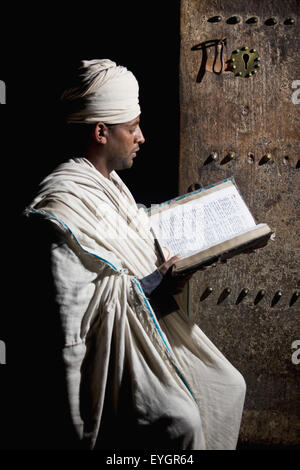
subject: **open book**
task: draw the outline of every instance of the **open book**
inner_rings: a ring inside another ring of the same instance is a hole
[[[147,210],[150,220],[150,224],[163,260],[167,260],[176,254],[180,254],[182,258],[173,266],[173,273],[178,273],[196,269],[202,265],[214,263],[219,260],[224,260],[243,252],[262,247],[266,245],[273,232],[266,223],[257,224],[240,193],[233,176],[213,185],[200,189],[152,207]]]

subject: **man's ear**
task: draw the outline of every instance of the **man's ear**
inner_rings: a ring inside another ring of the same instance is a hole
[[[94,137],[97,142],[101,144],[103,144],[107,143],[107,128],[104,122],[98,122],[95,127],[94,130]]]

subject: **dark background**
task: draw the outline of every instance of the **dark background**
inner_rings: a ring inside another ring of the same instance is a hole
[[[146,140],[137,156],[131,169],[119,173],[132,192],[137,202],[147,206],[169,199],[177,194],[179,139],[179,47],[180,43],[179,20],[179,0],[170,2],[111,2],[105,5],[101,2],[62,3],[55,6],[51,3],[15,5],[7,12],[2,10],[2,28],[0,32],[0,79],[6,82],[6,105],[0,105],[1,133],[0,143],[1,167],[1,264],[4,282],[2,288],[3,301],[0,316],[0,339],[6,343],[6,365],[0,365],[0,449],[25,447],[33,440],[26,431],[39,413],[42,419],[51,419],[51,414],[55,409],[55,386],[36,350],[27,340],[26,331],[33,324],[41,338],[51,338],[47,316],[50,307],[34,315],[30,306],[39,294],[39,288],[32,276],[33,263],[40,262],[39,243],[26,238],[20,220],[20,214],[36,193],[39,182],[58,164],[73,156],[65,152],[57,111],[57,100],[72,71],[73,66],[82,59],[107,58],[125,66],[135,74],[140,84],[141,127]],[[27,413],[25,420],[20,415],[28,383],[39,378],[33,373],[32,361],[40,361],[41,382],[48,383],[49,397],[31,397],[31,401],[38,401]],[[39,429],[34,437],[38,441]],[[43,346],[51,348],[51,343]]]
[[[63,148],[62,137],[57,117],[57,99],[72,72],[72,68],[80,59],[108,58],[120,65],[124,65],[136,75],[140,85],[141,125],[146,141],[134,162],[132,169],[118,173],[128,185],[137,201],[146,205],[162,201],[177,195],[177,181],[179,138],[179,29],[180,11],[178,0],[170,2],[110,2],[105,5],[101,2],[78,4],[70,4],[68,12],[57,7],[32,8],[16,6],[16,13],[10,13],[9,28],[1,32],[2,40],[0,79],[7,83],[7,105],[1,107],[1,116],[6,122],[2,127],[2,146],[5,141],[5,151],[2,155],[7,171],[8,183],[17,193],[17,206],[21,209],[25,203],[29,202],[41,178],[60,162],[70,157]]]

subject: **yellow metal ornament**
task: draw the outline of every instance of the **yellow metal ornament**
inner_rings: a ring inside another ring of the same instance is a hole
[[[231,55],[230,62],[230,66],[236,77],[237,76],[244,77],[248,78],[256,74],[259,70],[261,65],[260,63],[260,59],[258,51],[256,49],[247,47],[248,46],[243,46],[233,51]]]

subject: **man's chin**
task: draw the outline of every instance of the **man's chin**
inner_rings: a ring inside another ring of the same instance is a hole
[[[135,156],[136,156],[136,154],[132,154],[134,155],[130,157],[128,161],[128,168],[129,168],[133,165]]]
[[[121,165],[120,166],[119,168],[116,168],[116,170],[120,170],[118,171],[130,169],[133,165],[134,161],[133,163],[133,157],[130,157],[128,160]]]

